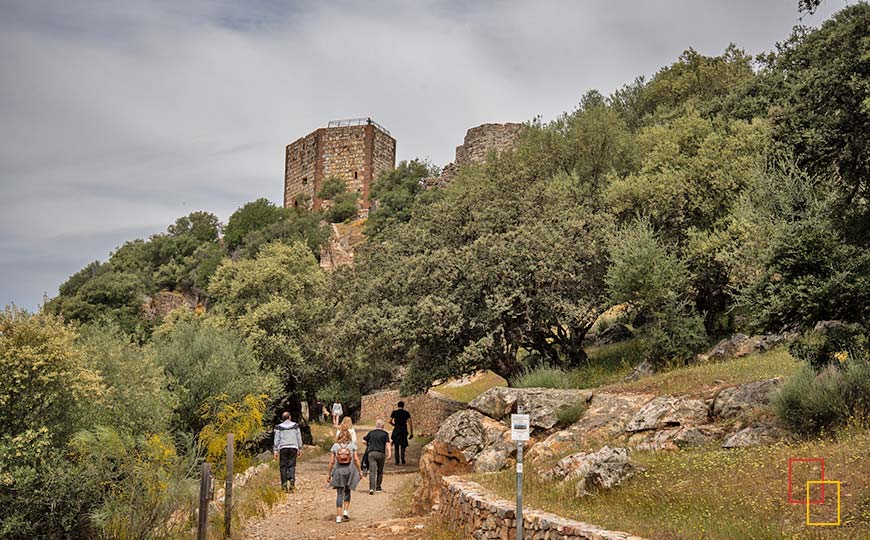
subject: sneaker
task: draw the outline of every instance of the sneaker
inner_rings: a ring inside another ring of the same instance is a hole
[[[343,519],[346,520],[350,520],[349,512],[346,509],[343,513]]]
[[[336,523],[342,523],[342,518],[340,516],[336,516],[336,520],[335,518]]]
[[[383,493],[383,490],[380,488],[379,487],[376,491],[376,493]]]
[[[370,489],[369,491],[369,495],[373,495],[375,491]]]

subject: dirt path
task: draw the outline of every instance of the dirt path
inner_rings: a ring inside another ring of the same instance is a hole
[[[403,518],[401,509],[407,507],[407,501],[401,500],[410,496],[410,487],[416,478],[421,446],[418,441],[412,439],[406,456],[407,464],[398,466],[390,462],[386,464],[382,494],[368,495],[368,477],[364,477],[352,497],[350,509],[350,521],[339,524],[335,522],[335,491],[325,485],[330,455],[323,455],[313,459],[300,462],[297,468],[297,491],[287,495],[284,501],[274,506],[271,513],[263,519],[250,523],[245,527],[244,536],[247,540],[283,540],[289,538],[304,540],[331,540],[361,538],[374,538],[391,540],[406,539],[413,540],[426,538],[427,519],[423,518]],[[359,442],[371,428],[357,426],[357,434]],[[364,444],[360,444],[360,452],[364,452]]]

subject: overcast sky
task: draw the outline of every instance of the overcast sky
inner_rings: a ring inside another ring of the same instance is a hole
[[[123,241],[163,231],[175,218],[196,210],[211,210],[223,221],[244,202],[263,197],[281,204],[284,145],[334,119],[370,116],[389,129],[397,141],[397,159],[427,157],[440,166],[450,161],[467,128],[487,122],[525,121],[540,113],[546,120],[573,108],[584,91],[596,88],[607,94],[640,74],[651,75],[690,46],[708,55],[719,54],[731,41],[753,54],[771,49],[798,21],[797,0],[521,1],[424,1],[148,0],[0,0],[0,303],[34,309],[70,275],[94,259],[104,260]],[[827,0],[817,14],[802,21],[814,26],[845,5],[845,0]]]

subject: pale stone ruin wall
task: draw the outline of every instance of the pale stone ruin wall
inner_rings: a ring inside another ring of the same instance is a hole
[[[443,478],[441,502],[436,510],[451,528],[462,531],[466,537],[481,540],[512,540],[516,538],[516,502],[496,498],[486,492],[479,484],[454,476]],[[604,530],[589,524],[560,517],[556,515],[524,508],[523,517],[524,538],[535,540],[645,540],[640,537],[621,532]]]
[[[454,162],[445,165],[440,177],[425,179],[424,183],[429,187],[443,187],[450,183],[457,175],[460,168],[466,165],[485,162],[490,152],[500,153],[514,148],[525,124],[515,123],[488,123],[469,129],[466,134],[462,145],[456,147]]]
[[[310,206],[316,209],[324,208],[324,202],[316,197],[325,179],[337,176],[346,183],[349,191],[360,193],[359,208],[364,215],[370,206],[370,190],[373,182],[381,172],[395,168],[395,139],[373,123],[367,124],[321,128],[287,146],[285,154],[285,176],[284,207],[294,206],[298,194],[310,196]]]
[[[391,413],[396,407],[398,401],[405,401],[405,408],[412,416],[415,434],[424,435],[434,435],[445,420],[454,413],[465,408],[465,404],[450,399],[435,392],[431,392],[402,397],[398,390],[389,390],[363,396],[362,401],[359,423],[373,425],[376,419],[383,419],[387,424]]]

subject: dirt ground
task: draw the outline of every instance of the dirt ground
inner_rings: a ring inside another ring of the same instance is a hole
[[[416,478],[421,448],[419,441],[412,439],[406,455],[407,464],[398,466],[393,462],[387,462],[383,483],[383,493],[368,495],[368,476],[364,477],[352,496],[350,508],[350,521],[335,524],[335,491],[327,487],[327,478],[329,454],[300,462],[297,467],[296,491],[286,496],[285,501],[274,506],[271,513],[263,519],[249,523],[244,529],[244,538],[251,540],[283,540],[289,538],[304,540],[335,540],[369,538],[392,540],[422,540],[428,537],[428,519],[424,517],[406,517],[405,512],[412,492],[411,487]],[[371,428],[356,427],[359,442]],[[364,444],[360,444],[360,452],[364,452]]]

